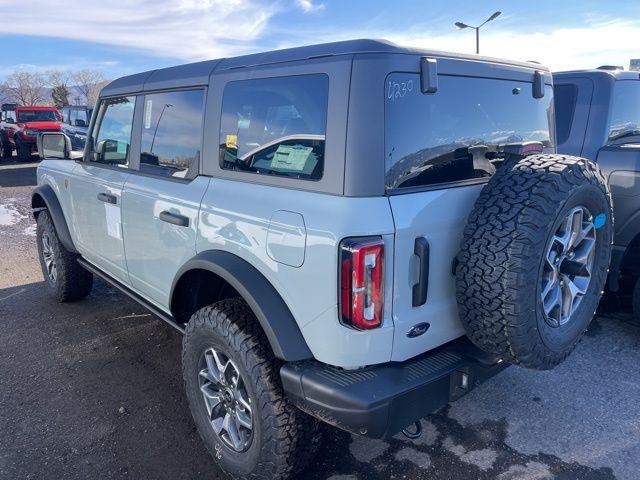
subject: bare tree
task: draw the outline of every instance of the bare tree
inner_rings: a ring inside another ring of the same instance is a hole
[[[45,79],[47,86],[51,88],[51,97],[55,106],[59,108],[69,105],[69,88],[72,77],[71,73],[67,71],[55,70],[51,70],[45,73]]]
[[[100,90],[106,84],[104,76],[100,71],[89,69],[84,69],[77,72],[73,75],[73,79],[80,94],[87,105],[94,105]]]
[[[45,89],[46,83],[43,75],[37,72],[17,71],[5,77],[7,78],[0,86],[3,95],[11,102],[17,103],[22,106],[29,106],[41,104],[45,102]]]

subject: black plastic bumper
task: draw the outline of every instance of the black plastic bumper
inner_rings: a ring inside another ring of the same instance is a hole
[[[461,397],[486,380],[505,368],[506,364],[476,348],[464,337],[438,349],[402,363],[389,363],[356,370],[343,370],[314,361],[293,362],[285,364],[281,369],[281,376],[286,393],[296,406],[317,418],[339,428],[368,437],[380,438],[392,435],[426,415],[434,412],[448,403]]]

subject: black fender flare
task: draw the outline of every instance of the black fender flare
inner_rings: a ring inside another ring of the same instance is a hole
[[[242,297],[253,311],[266,335],[276,357],[285,361],[297,361],[314,358],[293,315],[278,292],[262,273],[245,260],[234,254],[219,250],[209,250],[200,253],[188,261],[180,268],[175,277],[171,288],[170,299],[174,299],[174,290],[181,277],[189,271],[197,269],[207,270],[219,276],[231,285]]]
[[[614,242],[611,259],[608,286],[611,291],[616,292],[620,289],[619,280],[623,267],[629,267],[629,265],[624,265],[630,253],[630,248],[636,246],[640,235],[640,210],[634,212],[617,230],[614,236]],[[640,271],[640,265],[636,266],[630,266],[636,271]]]
[[[60,204],[56,194],[50,185],[45,184],[37,187],[33,190],[31,204],[33,209],[34,217],[37,217],[38,212],[42,209],[38,201],[38,197],[42,199],[51,217],[58,237],[65,248],[69,251],[77,254],[78,252],[74,245]]]

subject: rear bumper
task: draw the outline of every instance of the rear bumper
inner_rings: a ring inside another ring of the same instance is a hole
[[[434,412],[448,403],[461,397],[505,368],[507,364],[475,348],[467,339],[463,338],[408,361],[400,363],[389,363],[351,371],[343,370],[313,361],[294,362],[285,364],[281,369],[281,376],[285,392],[298,408],[325,422],[342,429],[365,436],[376,438],[391,436],[424,416]]]

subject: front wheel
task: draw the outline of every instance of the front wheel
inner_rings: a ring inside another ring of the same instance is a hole
[[[22,161],[28,161],[31,157],[31,148],[27,145],[18,137],[16,140],[16,152],[18,159]]]
[[[294,407],[285,396],[280,384],[278,362],[273,356],[267,340],[250,308],[240,299],[230,299],[202,308],[193,315],[187,327],[183,341],[183,374],[187,396],[194,421],[207,448],[221,468],[234,478],[245,479],[286,479],[299,472],[308,462],[317,448],[319,437],[317,421]]]
[[[10,144],[8,144],[8,141],[3,141],[1,144],[1,156],[6,159],[8,159],[12,157],[12,148]]]
[[[54,294],[57,300],[61,302],[69,302],[83,299],[91,292],[93,284],[93,277],[92,273],[83,268],[77,261],[77,255],[67,250],[60,241],[48,211],[44,210],[38,214],[36,231],[37,239],[37,246],[40,263],[45,281],[49,288]]]

